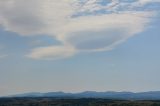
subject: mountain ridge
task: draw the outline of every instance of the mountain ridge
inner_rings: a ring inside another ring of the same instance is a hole
[[[132,99],[135,100],[160,100],[160,91],[156,91],[142,92],[136,92],[138,93],[130,92],[119,92],[111,91],[101,92],[91,91],[87,91],[76,93],[67,93],[61,91],[57,92],[50,92],[44,93],[36,92],[32,92],[20,94],[12,95],[6,97],[46,97],[63,98],[98,98],[115,99],[124,99],[129,100],[127,99],[132,100]]]

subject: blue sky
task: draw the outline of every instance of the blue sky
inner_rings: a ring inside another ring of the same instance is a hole
[[[159,18],[160,0],[139,0],[135,1],[123,0],[114,0],[110,1],[100,0],[84,0],[80,1],[70,0],[57,0],[53,1],[47,0],[6,0],[4,1],[0,1],[0,78],[0,95],[4,95],[35,91],[38,92],[61,91],[70,92],[77,92],[89,90],[98,91],[131,91],[135,92],[160,90],[160,80],[159,76],[160,72],[160,46],[159,37],[160,32],[159,28],[160,24]]]

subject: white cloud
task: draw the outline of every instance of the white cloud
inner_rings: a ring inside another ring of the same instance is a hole
[[[71,7],[71,1],[74,1],[72,0],[53,0],[55,1],[47,0],[6,0],[2,1],[4,0],[0,1],[0,22],[4,27],[7,30],[19,33],[23,35],[32,35],[46,33],[48,34],[49,31],[56,32],[57,28],[63,25],[67,22],[69,17],[73,10]]]
[[[49,60],[54,60],[68,57],[73,56],[74,53],[76,52],[75,49],[70,46],[51,46],[49,47],[42,47],[34,49],[31,54],[27,55],[29,57],[36,59],[41,59],[41,58]]]
[[[55,45],[47,47],[39,47],[32,50],[27,56],[36,59],[56,59],[69,57],[74,55],[75,53],[80,52],[106,51],[113,49],[117,45],[123,42],[129,38],[145,30],[146,26],[150,21],[150,17],[154,13],[141,10],[143,11],[128,10],[129,8],[124,9],[121,12],[121,7],[123,3],[128,6],[132,5],[132,6],[139,2],[144,3],[151,3],[151,0],[143,1],[145,0],[140,0],[136,2],[130,3],[124,3],[117,0],[113,0],[105,5],[101,5],[102,0],[83,0],[83,2],[76,0],[0,0],[0,23],[4,28],[6,30],[18,33],[21,35],[29,36],[34,35],[45,34],[53,37],[61,42],[61,45]],[[99,11],[105,11],[98,14],[96,13]]]
[[[150,13],[141,12],[137,13],[129,13],[115,14],[111,14],[100,16],[88,16],[82,17],[72,20],[72,22],[65,27],[62,34],[61,32],[59,36],[57,33],[57,38],[61,41],[65,43],[69,44],[73,46],[77,49],[79,50],[83,50],[87,51],[89,50],[93,51],[106,50],[110,49],[121,42],[122,42],[128,38],[144,30],[145,26],[149,21],[149,19],[143,17],[147,17],[150,16]]]

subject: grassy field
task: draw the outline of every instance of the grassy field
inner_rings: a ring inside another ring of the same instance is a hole
[[[94,99],[90,98],[86,99],[66,99],[50,98],[1,98],[0,101],[0,106],[160,106],[160,101],[156,101],[150,100],[152,101],[146,100],[148,101],[143,100],[139,101],[120,100],[104,99]]]

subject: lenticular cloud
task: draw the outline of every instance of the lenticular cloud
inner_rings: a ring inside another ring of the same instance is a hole
[[[152,3],[152,1],[145,2],[142,0],[134,1],[130,2],[117,0],[60,0],[0,0],[0,25],[3,26],[4,30],[15,32],[22,36],[35,36],[42,35],[51,36],[55,39],[61,42],[61,45],[55,45],[47,47],[38,47],[32,50],[27,56],[36,59],[56,59],[69,57],[74,55],[80,52],[91,52],[106,51],[111,50],[121,43],[125,41],[129,38],[145,30],[146,26],[151,20],[151,16],[153,16],[153,11],[147,11],[143,6],[148,3]],[[139,10],[135,10],[138,6]]]

